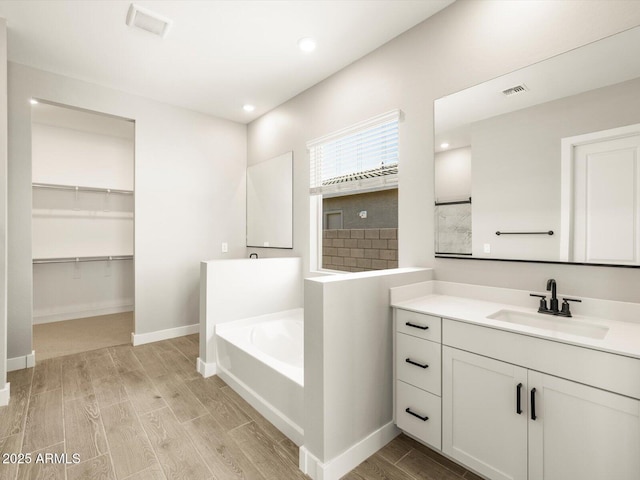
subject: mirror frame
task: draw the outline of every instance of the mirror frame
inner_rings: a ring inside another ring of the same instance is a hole
[[[590,263],[584,262],[575,262],[559,260],[530,259],[509,258],[475,257],[470,254],[449,254],[435,253],[435,228],[434,230],[434,258],[441,259],[473,260],[478,261],[493,261],[523,263],[546,264],[567,265],[601,267],[629,268],[640,269],[640,264],[637,265],[625,264]],[[517,69],[498,75],[487,80],[470,86],[457,91],[448,93],[434,100],[433,105],[433,147],[434,161],[433,168],[435,168],[436,142],[437,133],[436,130],[436,102],[451,95],[480,86],[498,79],[502,77],[556,58],[571,52],[590,46],[599,42],[636,29],[640,29],[640,26],[635,26],[624,30],[552,56]],[[434,174],[434,195],[435,197],[436,178]],[[434,210],[434,228],[435,226],[435,208]]]

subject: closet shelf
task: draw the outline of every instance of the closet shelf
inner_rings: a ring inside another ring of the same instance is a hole
[[[33,265],[34,264],[71,263],[106,261],[131,260],[135,257],[132,255],[116,255],[112,256],[101,256],[79,257],[71,257],[49,258],[36,258],[32,260]]]
[[[64,185],[58,184],[36,183],[32,183],[32,187],[34,188],[53,189],[58,190],[81,191],[88,192],[109,193],[127,195],[132,195],[135,193],[131,190],[114,189],[94,187],[80,186]]]

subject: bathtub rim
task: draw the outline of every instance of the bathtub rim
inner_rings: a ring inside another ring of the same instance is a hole
[[[236,327],[248,326],[257,323],[265,322],[265,321],[281,319],[283,315],[289,317],[297,314],[301,311],[304,315],[304,307],[297,307],[292,309],[278,311],[260,315],[234,320],[219,323],[215,324],[215,328],[216,332],[221,331],[223,332],[228,329]]]

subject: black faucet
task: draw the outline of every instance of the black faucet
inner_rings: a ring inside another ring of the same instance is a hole
[[[559,312],[557,294],[557,285],[555,279],[549,279],[547,282],[546,290],[551,292],[551,297],[550,302],[549,313],[556,315]]]
[[[538,312],[540,313],[558,316],[570,317],[572,316],[568,302],[582,302],[578,299],[568,298],[563,298],[563,302],[561,310],[559,308],[557,296],[557,284],[555,279],[549,279],[547,282],[546,290],[551,292],[550,306],[547,309],[546,295],[532,294],[529,296],[540,297],[540,302]]]

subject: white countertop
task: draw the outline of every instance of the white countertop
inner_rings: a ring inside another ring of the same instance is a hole
[[[640,323],[636,322],[619,321],[580,315],[574,315],[571,320],[584,322],[609,327],[608,331],[604,339],[597,339],[491,319],[487,317],[501,310],[507,310],[537,314],[536,308],[527,308],[515,305],[434,293],[407,299],[398,299],[390,304],[395,307],[483,326],[593,349],[636,358],[640,358]]]

